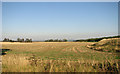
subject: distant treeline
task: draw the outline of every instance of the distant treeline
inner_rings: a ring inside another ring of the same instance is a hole
[[[45,42],[67,42],[69,40],[65,39],[61,40],[55,39],[56,40],[50,39],[49,40],[45,40]]]
[[[120,38],[120,36],[110,36],[112,37],[107,37],[97,38],[85,39],[78,40],[74,40],[74,42],[97,42],[103,39],[114,38]]]
[[[116,36],[114,36],[106,37],[97,38],[83,39],[77,40],[73,40],[73,42],[97,42],[103,39],[114,38],[120,38],[120,35]],[[24,39],[25,38],[17,38],[17,40],[12,40],[8,38],[4,38],[3,42],[33,42],[32,39],[28,38]],[[62,39],[48,39],[50,40],[41,41],[44,42],[67,42],[69,40],[65,39],[61,40]],[[38,42],[39,42],[39,41],[38,40]]]
[[[4,38],[3,42],[32,42],[32,39],[26,38],[27,39],[21,38],[23,39],[17,38],[17,40],[12,40],[8,38]]]

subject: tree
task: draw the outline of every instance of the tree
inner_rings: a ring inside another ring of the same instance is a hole
[[[62,40],[58,40],[58,42],[62,42]]]
[[[67,39],[63,39],[63,42],[67,42]]]
[[[14,40],[9,40],[9,42],[14,42]]]
[[[26,38],[25,42],[29,42],[29,40],[30,39]]]
[[[8,38],[4,38],[3,42],[9,42],[10,40]]]
[[[52,41],[54,42],[58,42],[60,40],[56,39],[54,40]]]
[[[4,38],[3,42],[6,42],[7,40],[7,38]]]
[[[30,39],[26,38],[25,42],[32,42],[32,39]]]
[[[48,42],[48,40],[45,40],[45,42]]]
[[[24,39],[22,37],[21,42],[24,42]]]
[[[51,39],[49,40],[47,41],[49,42],[53,42],[55,40]]]
[[[29,42],[32,42],[32,39],[29,39]]]
[[[20,42],[21,39],[19,38],[17,38],[17,42]]]

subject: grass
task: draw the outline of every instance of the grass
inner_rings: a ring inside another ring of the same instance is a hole
[[[109,39],[104,39],[100,41],[97,43],[90,45],[91,46],[88,45],[89,48],[100,51],[109,52],[120,52],[120,38],[113,38]]]
[[[32,43],[28,43],[24,44],[20,43],[3,43],[2,48],[5,49],[10,49],[13,51],[9,51],[6,56],[2,56],[2,71],[5,72],[97,72],[114,71],[119,71],[119,61],[118,56],[116,59],[117,54],[116,53],[106,52],[101,52],[93,50],[90,49],[85,46],[88,45],[92,44],[92,42],[34,42]],[[108,66],[107,63],[110,63]]]

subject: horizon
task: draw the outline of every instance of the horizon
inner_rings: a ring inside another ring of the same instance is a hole
[[[87,38],[78,39],[76,40],[81,40],[92,39],[97,38],[110,37],[115,37],[113,36],[103,36],[101,37],[97,37]],[[37,42],[35,41],[40,42],[38,41],[43,42],[46,41],[44,40],[34,40],[32,38],[27,38],[32,40],[33,42]],[[12,41],[17,41],[17,39],[13,39],[7,38],[6,39],[14,40]],[[68,40],[67,38],[68,42],[73,41],[76,39]],[[27,39],[25,38],[19,38],[22,39]],[[0,42],[4,40],[5,39],[1,40],[0,41]],[[50,40],[51,39],[46,39],[46,40]],[[60,40],[64,40],[62,39],[57,39]],[[116,35],[119,36],[120,36],[120,35]],[[55,40],[54,38],[53,40]]]
[[[72,40],[92,38],[102,37],[109,36],[114,36],[118,35],[118,2],[3,2],[2,5],[2,16],[3,22],[2,20],[3,26],[2,39],[7,38],[14,39],[12,40],[19,38],[31,38],[36,41],[37,40],[57,39],[65,39]]]

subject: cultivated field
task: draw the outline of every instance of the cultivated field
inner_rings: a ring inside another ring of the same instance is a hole
[[[85,46],[89,45],[94,43],[92,42],[40,42],[24,43],[20,43],[16,42],[12,43],[8,42],[3,42],[2,45],[2,49],[10,49],[13,51],[8,51],[7,54],[2,56],[2,71],[5,72],[89,72],[114,71],[119,71],[119,57],[116,53],[108,52],[103,52],[90,49]]]

